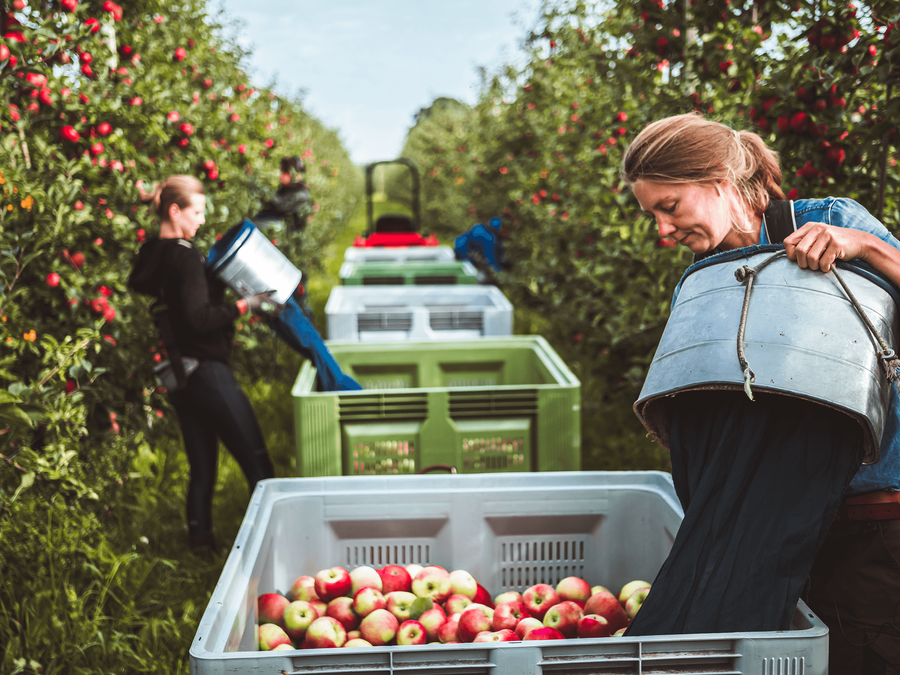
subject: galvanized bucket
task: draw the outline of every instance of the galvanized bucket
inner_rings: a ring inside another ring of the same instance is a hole
[[[851,416],[862,426],[866,465],[877,462],[891,388],[865,326],[832,273],[806,270],[782,256],[763,269],[754,281],[746,323],[744,350],[755,376],[753,390],[803,398],[820,403]],[[766,246],[733,251],[709,258],[691,267],[683,278],[669,319],[634,410],[652,438],[668,449],[671,418],[667,402],[682,392],[696,390],[743,390],[744,379],[737,355],[737,336],[746,286],[736,280],[734,272],[744,265],[755,267],[782,247]],[[897,289],[860,266],[841,264],[841,275],[882,337],[892,346],[898,333]]]
[[[302,272],[295,267],[288,258],[269,241],[249,219],[229,230],[210,250],[207,260],[207,267],[232,289],[243,296],[269,291],[274,291],[272,299],[281,305],[286,302],[301,282]]]

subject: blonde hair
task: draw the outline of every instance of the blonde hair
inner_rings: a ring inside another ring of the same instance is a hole
[[[190,208],[191,198],[195,195],[205,195],[202,183],[196,177],[185,175],[175,175],[169,177],[153,187],[149,193],[144,190],[142,186],[138,186],[141,201],[148,204],[161,220],[169,220],[169,210],[172,204],[178,205],[182,209]]]
[[[769,148],[758,134],[747,131],[736,131],[721,123],[705,119],[696,112],[662,119],[645,127],[625,150],[621,177],[631,188],[637,182],[643,180],[672,184],[717,184],[726,180],[735,188],[743,206],[752,213],[763,214],[772,199],[785,199],[781,186],[782,174],[777,153]],[[732,227],[739,231],[746,231],[733,215]]]

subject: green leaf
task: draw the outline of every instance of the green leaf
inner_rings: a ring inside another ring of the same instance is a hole
[[[19,486],[16,490],[12,498],[12,502],[16,500],[22,492],[26,490],[32,486],[35,480],[35,474],[32,472],[28,472],[23,475]]]

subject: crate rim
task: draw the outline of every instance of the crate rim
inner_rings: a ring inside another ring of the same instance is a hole
[[[513,335],[509,336],[488,336],[463,340],[451,340],[354,343],[341,341],[326,341],[326,345],[334,352],[371,352],[425,350],[431,351],[452,348],[477,348],[487,346],[532,347],[536,355],[550,371],[558,375],[556,382],[540,384],[465,386],[459,387],[417,387],[404,390],[386,389],[376,389],[320,392],[311,390],[315,385],[316,370],[308,360],[303,363],[291,391],[292,398],[315,396],[358,396],[379,393],[420,392],[425,393],[438,391],[475,390],[520,391],[527,389],[541,390],[580,387],[581,382],[568,367],[562,358],[542,335]]]

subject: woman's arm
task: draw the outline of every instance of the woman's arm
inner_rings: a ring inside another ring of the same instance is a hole
[[[834,224],[815,222],[807,223],[786,238],[784,243],[787,256],[801,267],[828,272],[835,261],[860,259],[878,270],[900,288],[900,250],[890,242],[897,242],[880,223],[860,205],[849,200],[836,200],[830,214]]]

